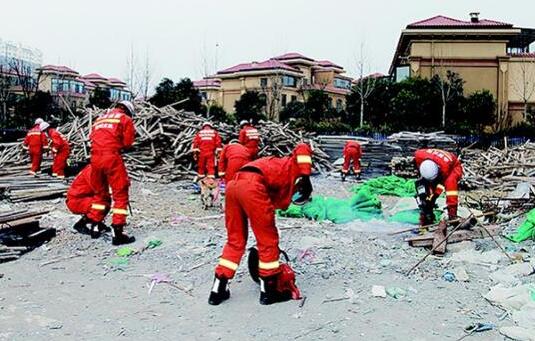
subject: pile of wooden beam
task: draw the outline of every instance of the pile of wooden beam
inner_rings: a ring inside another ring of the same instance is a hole
[[[394,156],[391,160],[389,164],[390,169],[392,174],[400,177],[409,178],[414,178],[418,177],[418,173],[415,166],[413,156]]]
[[[171,181],[195,174],[191,151],[192,140],[206,118],[193,113],[175,109],[171,106],[158,108],[146,102],[136,103],[136,113],[134,117],[136,132],[136,140],[133,150],[123,154],[131,177],[140,181]],[[66,136],[71,145],[71,160],[81,162],[86,161],[90,155],[89,137],[92,125],[96,119],[104,111],[99,109],[87,109],[78,116],[73,116],[71,121],[57,129]],[[303,140],[312,140],[312,137],[289,129],[288,125],[283,125],[273,122],[261,122],[258,126],[264,145],[259,155],[287,155],[297,143]],[[17,166],[26,160],[18,144],[4,146],[0,155],[0,166]],[[317,147],[314,154],[315,167],[321,172],[330,171],[332,167],[329,161],[329,156]],[[214,128],[218,130],[223,139],[237,137],[240,128],[223,123],[214,123]]]
[[[39,246],[53,238],[56,234],[56,230],[52,228],[41,228],[39,225],[40,219],[49,211],[42,211],[16,210],[14,211],[0,212],[0,263],[3,262],[17,259],[23,254]]]
[[[535,143],[528,142],[524,144],[503,149],[499,149],[492,147],[485,151],[468,149],[463,150],[462,161],[464,170],[463,181],[464,186],[471,189],[486,188],[498,191],[508,192],[514,190],[518,183],[525,182],[530,184],[532,193],[535,194],[533,186],[535,183]]]
[[[63,197],[69,187],[63,181],[47,176],[38,177],[38,178],[28,175],[0,175],[0,199],[7,199],[12,202],[22,202],[45,199],[51,199],[59,197]],[[25,169],[25,173],[27,173],[27,169]]]
[[[402,147],[403,155],[411,154],[418,149],[425,148],[436,148],[448,151],[455,152],[457,148],[457,143],[450,137],[441,131],[428,133],[412,132],[403,131],[390,135],[387,139],[388,142]]]

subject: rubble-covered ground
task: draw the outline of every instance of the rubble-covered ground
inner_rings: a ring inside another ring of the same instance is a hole
[[[354,222],[346,224],[319,223],[302,219],[277,219],[281,232],[281,245],[289,254],[297,274],[297,283],[307,300],[264,306],[258,304],[259,288],[249,277],[244,260],[231,287],[231,299],[216,308],[206,303],[213,278],[213,269],[226,237],[221,211],[202,211],[199,196],[184,182],[167,185],[136,182],[131,190],[133,212],[128,229],[138,240],[132,247],[141,250],[148,240],[158,239],[163,242],[160,246],[137,253],[125,260],[118,257],[109,240],[96,240],[74,233],[70,226],[79,218],[68,213],[61,200],[15,205],[1,202],[2,209],[26,206],[55,208],[40,224],[57,228],[58,236],[49,243],[12,262],[0,264],[0,340],[102,340],[117,339],[140,340],[409,340],[456,340],[465,335],[464,327],[479,322],[490,322],[499,326],[513,324],[502,310],[489,304],[483,297],[493,284],[488,275],[508,262],[490,239],[459,244],[451,247],[444,258],[430,257],[409,277],[404,273],[425,254],[427,250],[408,247],[401,236],[388,236],[387,232],[405,227],[384,221]],[[342,183],[337,179],[323,178],[314,180],[316,194],[349,197],[350,182]],[[473,248],[488,252],[477,262],[458,262],[453,259]],[[457,271],[461,266],[466,270],[470,280],[449,282],[442,277],[446,271]],[[149,293],[150,274],[167,273],[177,286],[158,282]],[[522,247],[533,256],[534,248],[532,241],[514,245],[502,238],[497,239],[513,253]],[[503,340],[497,330],[473,334],[468,339]],[[385,297],[371,296],[374,285],[385,287],[390,294]]]

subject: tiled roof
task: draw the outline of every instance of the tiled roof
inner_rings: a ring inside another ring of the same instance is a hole
[[[84,83],[84,86],[89,89],[93,89],[96,88],[96,85],[90,81],[81,77],[78,77],[76,80]]]
[[[78,72],[66,66],[52,65],[45,65],[39,68],[42,72],[52,72],[65,73],[69,73],[78,74]]]
[[[217,72],[217,74],[227,74],[239,72],[255,71],[266,70],[274,70],[278,69],[290,71],[295,72],[301,72],[301,71],[275,59],[271,59],[261,62],[243,63],[234,66]]]
[[[210,78],[205,78],[205,79],[194,81],[193,82],[194,87],[220,87],[221,83],[222,82],[218,79]]]
[[[328,60],[321,60],[316,62],[317,64],[318,65],[322,67],[328,68],[335,67],[333,68],[343,69],[343,67],[336,64]]]
[[[123,81],[117,78],[108,78],[108,82],[112,85],[119,86],[126,86],[126,83]]]
[[[314,59],[305,56],[299,53],[295,52],[289,52],[291,53],[286,53],[282,55],[274,57],[272,59],[281,60],[302,59],[312,61],[314,61]]]
[[[412,23],[407,26],[407,28],[428,28],[439,27],[464,28],[468,27],[472,28],[485,27],[497,27],[501,28],[508,27],[513,27],[512,24],[491,20],[484,19],[480,19],[476,22],[460,20],[440,15]]]
[[[107,82],[108,80],[108,79],[97,73],[89,73],[91,74],[84,75],[83,78],[86,79],[93,81],[102,81]]]

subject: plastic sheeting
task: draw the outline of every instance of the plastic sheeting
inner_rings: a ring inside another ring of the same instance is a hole
[[[391,176],[384,176],[368,180],[362,184],[354,186],[351,190],[356,193],[363,189],[367,189],[370,193],[378,195],[388,195],[402,197],[413,197],[416,195],[415,184],[415,180],[413,179],[409,180],[399,177],[393,175]]]
[[[535,239],[535,208],[534,210],[529,211],[527,215],[526,220],[520,225],[515,234],[506,237],[514,242],[518,243],[530,239]]]

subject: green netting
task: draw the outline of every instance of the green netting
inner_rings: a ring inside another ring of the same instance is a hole
[[[391,222],[395,222],[402,223],[418,225],[419,223],[419,219],[420,213],[419,209],[411,209],[407,210],[402,210],[391,216],[387,219]],[[438,210],[434,210],[435,220],[436,221],[440,220],[443,211]]]
[[[416,195],[415,184],[415,180],[409,180],[399,177],[393,175],[391,176],[384,176],[368,180],[362,184],[357,185],[352,188],[353,193],[358,193],[363,189],[367,189],[371,193],[378,195],[391,195],[401,197],[413,197]]]
[[[529,211],[524,222],[520,225],[515,234],[506,237],[510,240],[517,243],[530,239],[535,239],[535,208],[534,210]]]
[[[292,204],[287,210],[278,212],[279,215],[287,217],[304,217],[319,221],[328,220],[337,223],[346,223],[357,219],[365,221],[382,216],[381,203],[377,196],[371,193],[367,190],[363,189],[348,199],[341,199],[330,197],[317,196],[313,197],[311,201],[303,206],[297,206]]]

